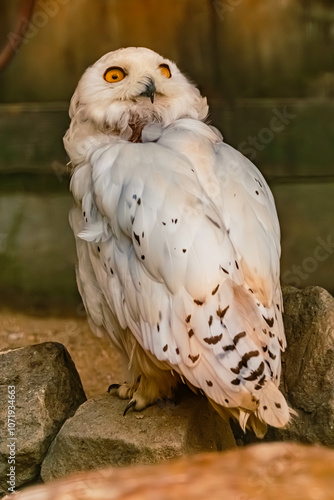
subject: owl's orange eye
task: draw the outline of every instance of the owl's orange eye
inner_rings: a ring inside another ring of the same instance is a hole
[[[109,67],[105,72],[103,76],[103,77],[107,82],[111,83],[115,83],[120,81],[124,79],[127,75],[126,73],[122,68],[118,67]]]
[[[172,74],[171,75],[171,71],[168,65],[166,64],[160,64],[159,67],[161,74],[166,78],[171,78]]]

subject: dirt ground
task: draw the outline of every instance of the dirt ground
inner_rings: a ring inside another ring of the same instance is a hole
[[[106,391],[110,384],[123,381],[120,359],[118,354],[112,346],[108,338],[99,338],[92,333],[85,318],[79,317],[33,316],[22,312],[18,312],[6,309],[0,309],[0,348],[17,347],[52,341],[64,344],[69,352],[80,375],[87,398],[93,397]]]

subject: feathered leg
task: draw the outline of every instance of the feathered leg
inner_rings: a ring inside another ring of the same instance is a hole
[[[180,379],[177,373],[172,371],[168,364],[159,361],[148,352],[144,350],[136,340],[133,335],[126,335],[126,331],[122,343],[124,347],[123,358],[127,369],[126,382],[120,385],[114,384],[108,389],[116,389],[120,398],[130,400],[125,409],[124,414],[131,408],[135,410],[139,411],[156,402],[157,400],[172,399],[175,391]]]

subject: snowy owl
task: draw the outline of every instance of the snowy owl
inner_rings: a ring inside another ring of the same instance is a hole
[[[207,101],[171,61],[148,49],[131,47],[114,51],[103,56],[84,73],[71,100],[70,110],[71,124],[64,138],[65,147],[73,166],[71,185],[75,205],[70,214],[70,222],[75,236],[78,259],[77,282],[92,328],[106,330],[115,345],[123,354],[127,371],[125,384],[113,384],[121,398],[130,400],[125,409],[141,410],[158,399],[171,398],[180,381],[203,393],[219,413],[237,418],[242,428],[250,427],[260,436],[265,433],[267,424],[281,428],[289,422],[290,411],[279,388],[281,362],[280,355],[286,344],[282,316],[282,297],[279,280],[280,232],[273,196],[264,178],[254,165],[236,150],[224,143],[220,131],[205,123],[208,112]]]

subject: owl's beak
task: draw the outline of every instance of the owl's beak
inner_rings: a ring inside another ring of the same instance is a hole
[[[154,95],[156,91],[156,89],[154,81],[151,79],[148,80],[150,81],[146,84],[145,89],[140,95],[145,97],[149,97],[151,101],[152,105],[154,101]]]

